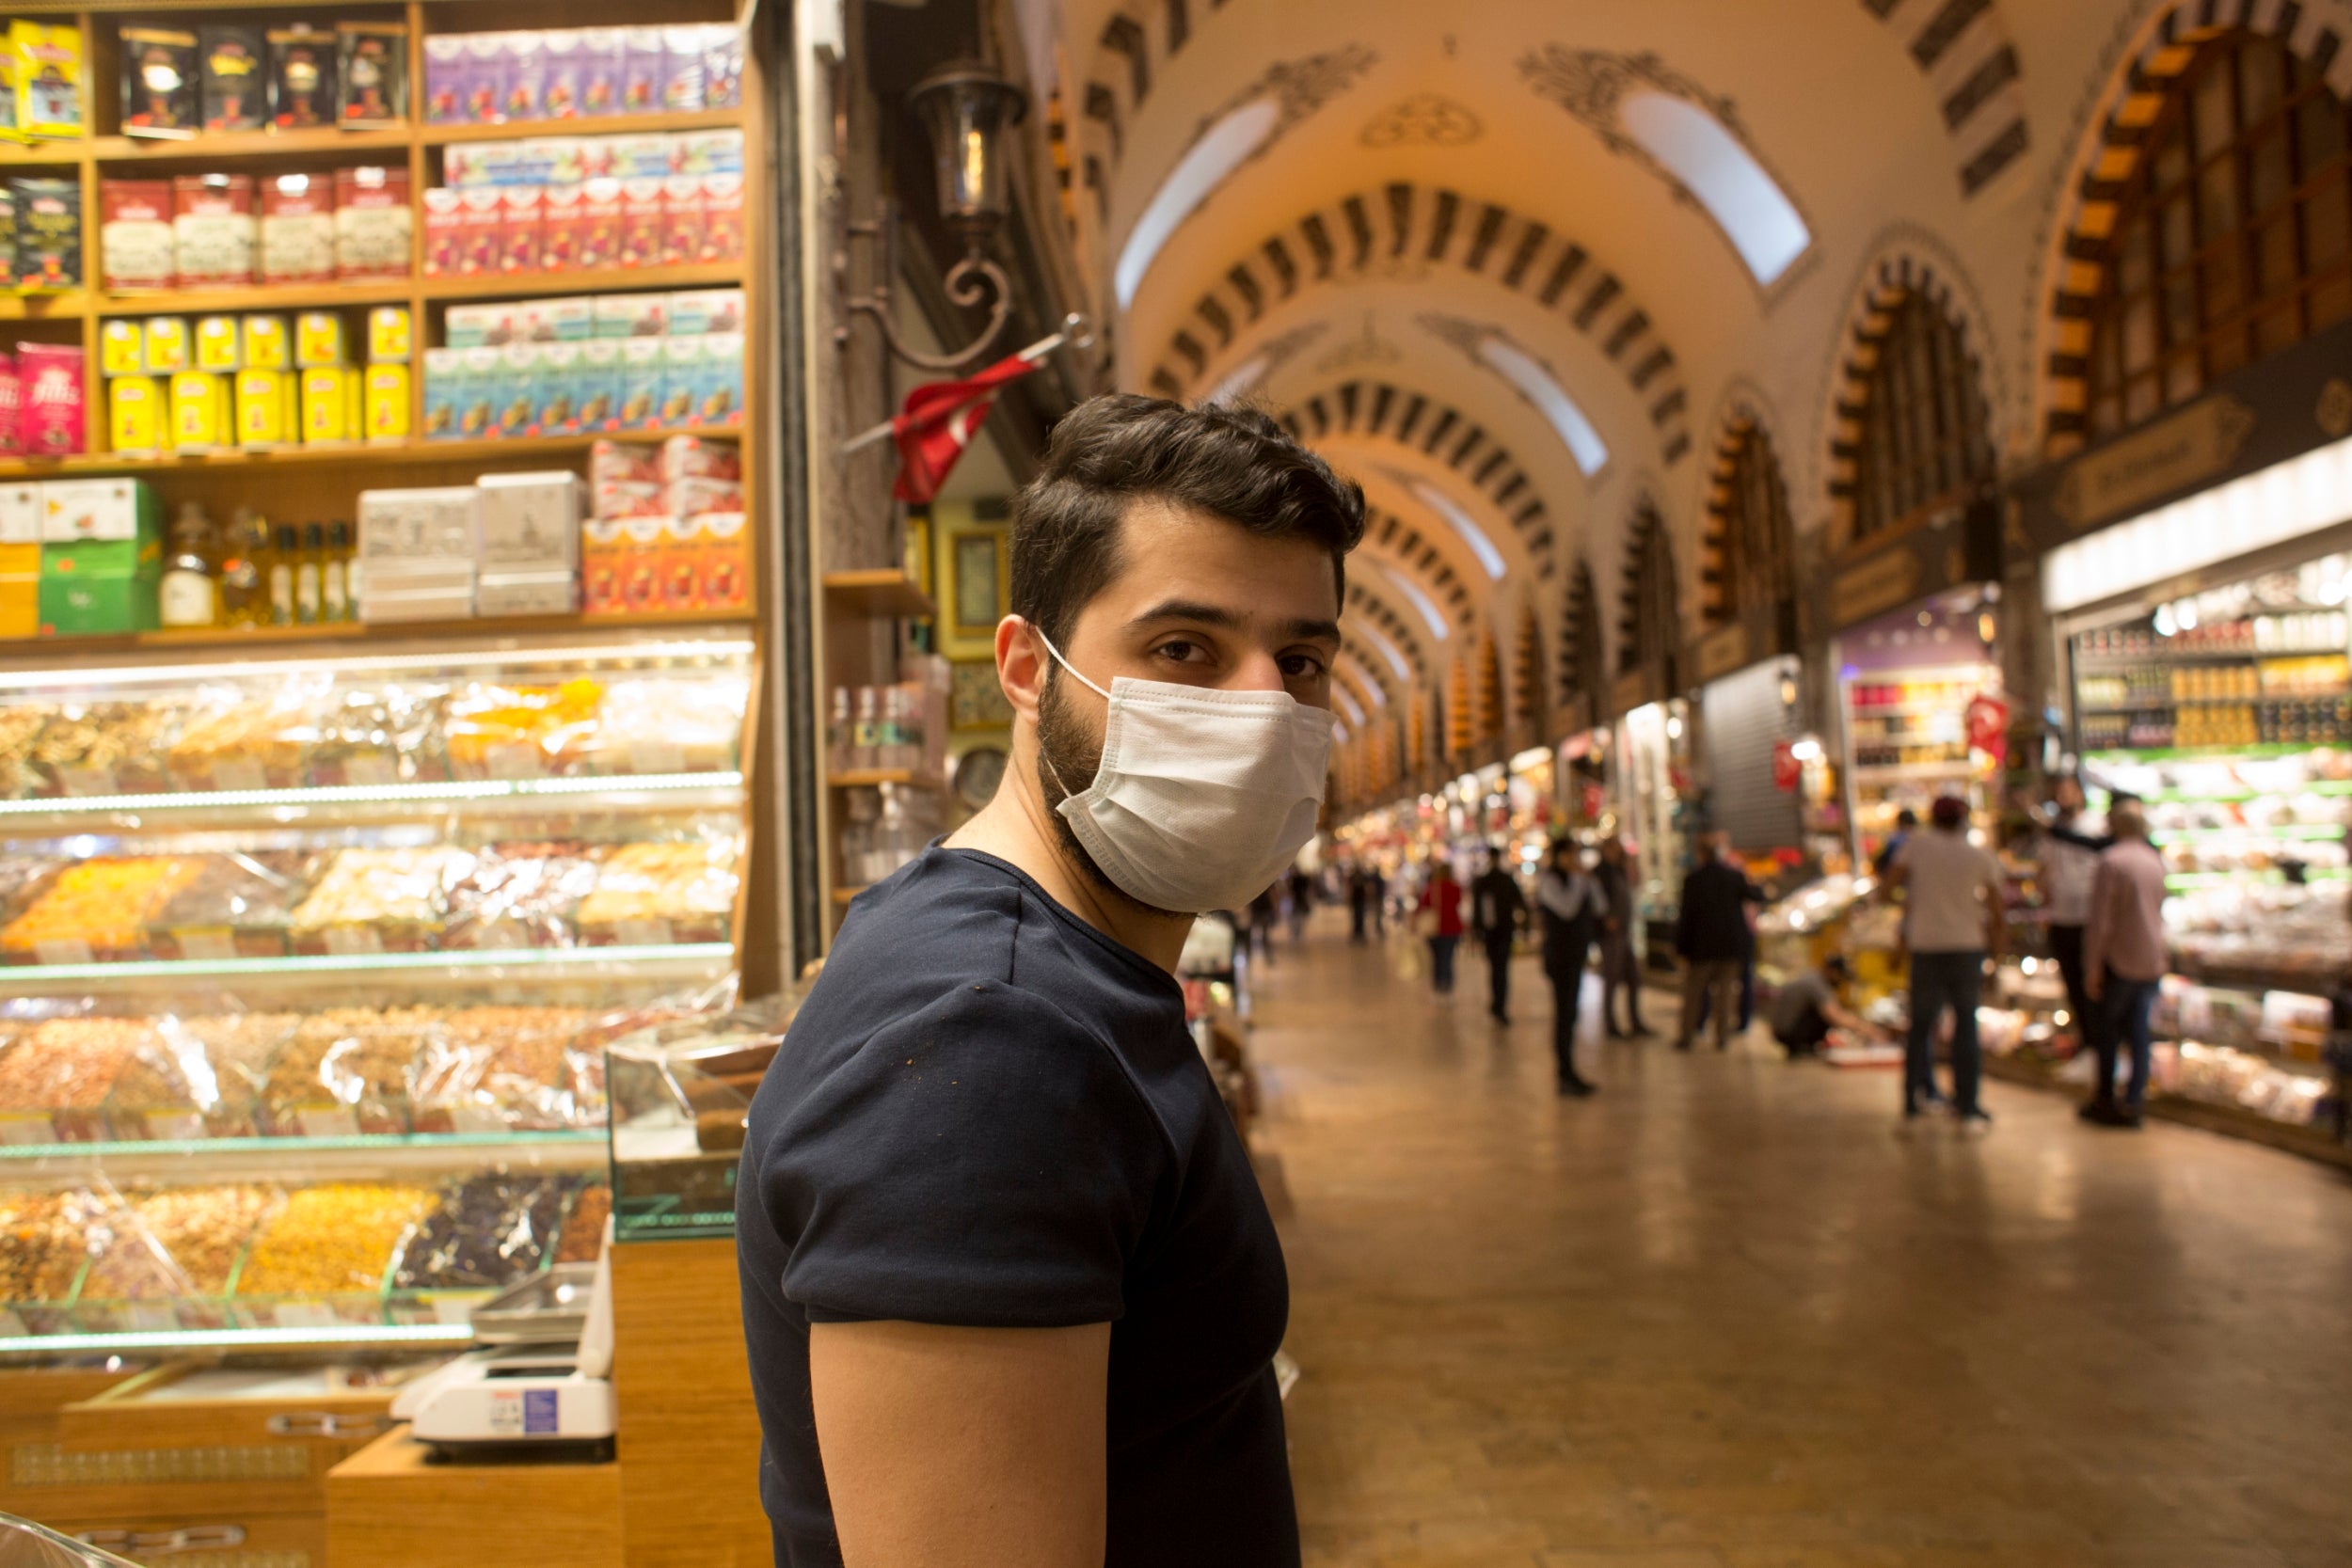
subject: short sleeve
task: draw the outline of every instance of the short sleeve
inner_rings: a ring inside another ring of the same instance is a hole
[[[993,982],[962,987],[930,1006],[883,1028],[818,1084],[761,1148],[758,1175],[770,1221],[796,1233],[782,1277],[782,1292],[816,1321],[899,1320],[961,1326],[1049,1327],[1115,1321],[1121,1315],[1124,1279],[1173,1155],[1164,1132],[1110,1050],[1045,1001]]]

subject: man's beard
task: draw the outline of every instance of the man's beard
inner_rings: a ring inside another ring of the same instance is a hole
[[[1058,807],[1065,799],[1090,786],[1100,768],[1102,745],[1066,699],[1058,670],[1049,671],[1039,699],[1037,731],[1039,759],[1037,781],[1058,846],[1066,859],[1080,867],[1097,887],[1138,909],[1160,914],[1174,914],[1132,896],[1107,875],[1080,841]]]

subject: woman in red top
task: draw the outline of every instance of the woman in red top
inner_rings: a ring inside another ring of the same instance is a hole
[[[1449,862],[1441,858],[1434,861],[1431,879],[1422,891],[1418,909],[1435,916],[1426,926],[1432,962],[1433,990],[1440,995],[1450,994],[1454,988],[1455,952],[1464,930],[1463,891]]]

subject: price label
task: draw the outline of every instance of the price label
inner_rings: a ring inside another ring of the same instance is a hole
[[[278,1326],[285,1328],[322,1328],[335,1326],[339,1321],[332,1307],[323,1303],[287,1303],[278,1307],[275,1311],[275,1321]]]
[[[30,1332],[27,1326],[14,1311],[7,1308],[0,1308],[0,1337],[26,1337]]]
[[[331,926],[325,928],[325,940],[328,954],[335,956],[358,956],[381,954],[384,950],[380,933],[373,926]]]
[[[673,941],[673,928],[670,921],[660,919],[624,919],[616,922],[614,927],[616,942],[624,946],[658,946],[670,944]]]
[[[203,1138],[205,1131],[201,1116],[194,1112],[149,1112],[145,1117],[149,1138],[158,1141],[188,1141]]]
[[[46,1115],[36,1113],[0,1114],[0,1145],[24,1146],[54,1144],[58,1141],[52,1122]]]
[[[249,758],[231,757],[215,760],[212,769],[214,789],[220,791],[262,791],[270,786],[264,770],[259,763]]]
[[[112,768],[69,767],[58,769],[59,780],[65,793],[71,796],[85,797],[109,796],[119,793]]]
[[[519,1436],[525,1432],[525,1419],[522,1390],[492,1390],[486,1421],[489,1432],[497,1435]]]
[[[471,1296],[458,1296],[441,1295],[435,1298],[432,1303],[437,1323],[444,1324],[469,1324],[477,1299]]]
[[[503,1132],[509,1130],[504,1119],[493,1106],[469,1102],[453,1106],[450,1112],[453,1130],[462,1132]]]
[[[546,771],[541,752],[534,746],[525,743],[503,743],[489,747],[485,760],[490,776],[499,780],[522,780],[541,777]]]
[[[334,1106],[304,1107],[296,1112],[296,1120],[305,1136],[318,1138],[352,1136],[358,1132],[358,1114],[349,1107]]]
[[[79,940],[54,940],[37,942],[34,947],[40,962],[44,965],[89,964],[94,961],[92,949],[87,942]]]
[[[179,1325],[174,1312],[168,1305],[156,1303],[138,1303],[132,1306],[129,1315],[132,1327],[136,1330],[166,1331],[176,1329]]]
[[[346,785],[357,787],[383,787],[397,783],[397,768],[393,759],[381,753],[365,752],[355,754],[345,760],[342,771]]]
[[[238,955],[234,936],[229,927],[183,929],[173,933],[180,945],[183,959],[188,961],[214,962],[235,958]]]
[[[636,740],[629,743],[628,756],[631,772],[639,774],[674,774],[687,771],[683,748],[675,743],[656,740]]]

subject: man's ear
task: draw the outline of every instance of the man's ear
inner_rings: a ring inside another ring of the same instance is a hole
[[[994,652],[1001,690],[1017,716],[1036,723],[1039,699],[1047,674],[1048,661],[1028,622],[1017,615],[1008,615],[999,621],[994,639]]]

